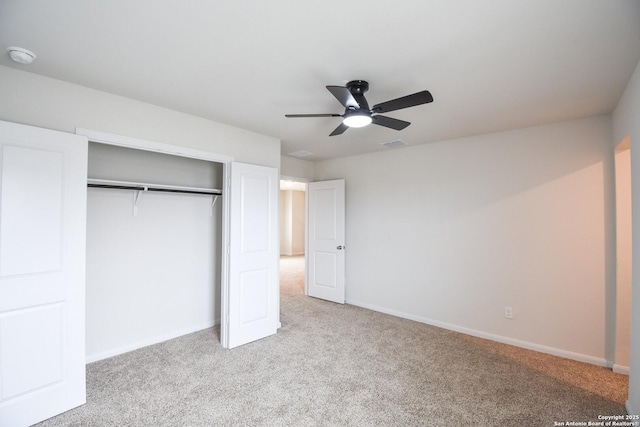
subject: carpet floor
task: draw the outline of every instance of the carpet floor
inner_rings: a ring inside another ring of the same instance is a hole
[[[230,350],[221,348],[218,329],[209,329],[87,365],[87,404],[39,424],[43,426],[402,426],[552,426],[557,423],[598,421],[598,415],[625,414],[624,404],[628,388],[628,377],[603,368],[493,342],[348,305],[341,305],[303,296],[304,258],[284,256],[281,261],[281,328],[276,335]]]

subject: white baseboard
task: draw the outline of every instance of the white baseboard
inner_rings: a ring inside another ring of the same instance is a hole
[[[352,305],[391,315],[457,332],[514,346],[582,362],[604,367],[610,366],[605,359],[560,349],[493,334],[439,321],[397,311],[349,299],[345,303]]]
[[[210,328],[220,323],[219,319],[207,322],[178,330],[171,333],[147,339],[124,346],[93,354],[87,355],[85,360],[87,364],[125,353],[172,339],[202,330]]]
[[[626,375],[629,375],[629,369],[631,369],[627,366],[620,365],[616,364],[614,364],[612,368],[613,372]]]

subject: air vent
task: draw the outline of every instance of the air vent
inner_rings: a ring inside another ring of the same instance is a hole
[[[303,158],[311,156],[315,154],[311,152],[303,150],[299,150],[301,151],[297,151],[288,153],[289,156],[297,157],[299,158]]]
[[[392,141],[383,143],[380,144],[388,148],[392,148],[402,146],[407,145],[404,141],[400,140],[396,140]]]

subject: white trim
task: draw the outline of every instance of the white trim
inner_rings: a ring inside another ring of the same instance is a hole
[[[308,255],[309,247],[309,218],[309,191],[306,191],[305,192],[305,235],[304,258],[305,262],[304,281],[304,295],[307,296],[309,295],[308,290],[308,283],[309,259]],[[345,277],[345,286],[346,284],[346,275]],[[308,183],[307,185],[307,190],[308,190]],[[345,291],[346,293],[346,286]],[[346,260],[345,263],[346,266]]]
[[[230,220],[230,206],[231,180],[231,163],[225,163],[223,166],[223,183],[222,188],[223,194],[227,194],[227,197],[223,197],[222,212],[222,222],[223,224],[221,250],[222,250],[221,293],[221,302],[220,306],[221,318],[225,321],[221,322],[220,333],[220,339],[222,347],[226,349],[229,345],[228,329],[229,321],[229,310],[228,297],[230,282],[229,275],[230,253],[230,242],[229,238]]]
[[[626,375],[628,376],[630,372],[630,368],[627,366],[620,365],[614,364],[612,368],[612,370],[613,372],[621,374]]]
[[[356,306],[391,315],[427,324],[449,330],[514,346],[582,362],[604,367],[609,366],[605,359],[569,351],[546,346],[480,331],[430,319],[364,303],[347,298],[347,304]]]
[[[206,151],[152,141],[93,130],[81,128],[76,128],[75,134],[86,136],[90,142],[102,143],[136,149],[156,152],[185,157],[223,163],[228,163],[233,161],[233,156],[222,155]]]
[[[86,356],[85,363],[90,363],[116,356],[122,354],[145,347],[167,341],[182,336],[199,331],[207,329],[219,324],[219,320],[213,320],[215,321],[210,321],[190,327],[178,330],[171,333],[139,341],[128,345],[113,349],[107,351]]]

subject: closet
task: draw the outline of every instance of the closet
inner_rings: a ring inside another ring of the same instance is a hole
[[[98,143],[90,142],[88,160],[86,277],[86,348],[88,361],[98,360],[219,324],[221,307],[222,211],[223,164],[214,162]]]
[[[279,325],[278,272],[278,168],[235,162],[232,156],[80,128],[74,134],[0,121],[0,343],[0,375],[4,392],[0,399],[0,424],[32,425],[86,402],[85,362],[98,360],[208,327],[220,322],[220,346],[229,349],[275,334]]]

